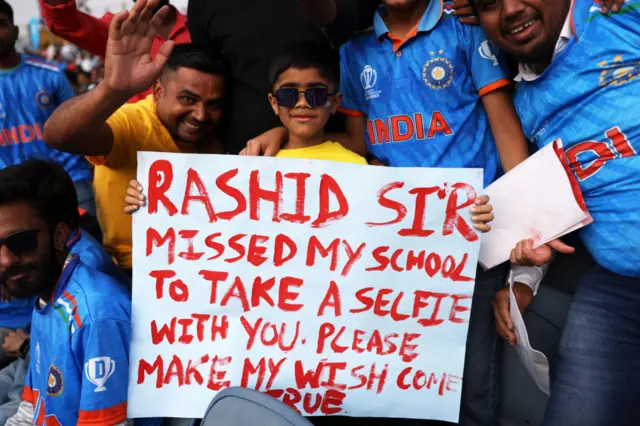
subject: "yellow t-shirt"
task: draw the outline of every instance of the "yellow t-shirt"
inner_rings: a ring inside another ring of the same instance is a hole
[[[191,144],[176,143],[157,115],[152,96],[146,98],[134,104],[125,104],[106,121],[113,133],[113,146],[110,153],[106,156],[87,157],[90,162],[95,165],[94,189],[97,206],[97,214],[103,234],[103,241],[105,246],[123,268],[127,269],[132,267],[132,217],[124,212],[124,197],[129,181],[137,176],[137,151],[169,152],[173,153],[184,152],[195,152],[195,146]]]
[[[360,164],[368,164],[365,158],[345,148],[341,144],[334,142],[328,141],[321,144],[309,147],[292,149],[286,149],[279,151],[276,157],[283,158],[296,158],[301,159],[324,160]]]

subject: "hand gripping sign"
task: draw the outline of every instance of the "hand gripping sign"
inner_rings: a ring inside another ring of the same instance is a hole
[[[465,347],[480,239],[470,224],[469,209],[482,186],[481,169],[424,169],[375,167],[319,161],[204,155],[139,153],[138,177],[148,196],[147,207],[134,215],[133,332],[130,361],[129,417],[201,417],[215,393],[229,386],[243,386],[269,393],[306,415],[335,415],[419,418],[458,421]]]

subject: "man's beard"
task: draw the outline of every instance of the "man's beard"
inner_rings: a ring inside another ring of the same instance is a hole
[[[39,296],[46,292],[52,292],[59,277],[62,271],[63,266],[57,257],[57,253],[51,240],[48,258],[40,264],[34,263],[23,265],[19,265],[9,269],[0,276],[0,282],[4,288],[11,297],[20,298]],[[26,281],[29,276],[19,282],[9,286],[7,281],[9,277],[24,272],[28,273],[36,271],[34,280]]]

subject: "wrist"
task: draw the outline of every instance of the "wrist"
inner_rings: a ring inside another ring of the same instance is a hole
[[[115,90],[108,85],[105,81],[102,81],[89,93],[94,92],[99,99],[107,105],[117,108],[126,103],[129,99],[135,95],[135,93],[131,94],[126,91],[121,91]]]

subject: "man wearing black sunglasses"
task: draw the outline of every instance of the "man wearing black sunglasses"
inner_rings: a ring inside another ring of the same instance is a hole
[[[65,183],[59,184],[57,170],[40,170],[39,176],[34,176],[32,165],[28,164],[0,170],[0,286],[13,300],[37,301],[28,308],[33,312],[31,319],[31,359],[21,406],[17,414],[6,424],[31,424],[35,419],[44,418],[47,424],[82,424],[96,418],[105,419],[100,425],[118,425],[126,420],[126,394],[128,378],[128,353],[131,329],[130,318],[130,295],[125,286],[108,275],[82,263],[69,244],[74,231],[73,219],[78,217],[75,192],[59,190]],[[110,375],[99,382],[95,378],[102,371]],[[22,175],[18,172],[26,166],[32,167]],[[97,392],[95,383],[102,383],[102,389]]]

